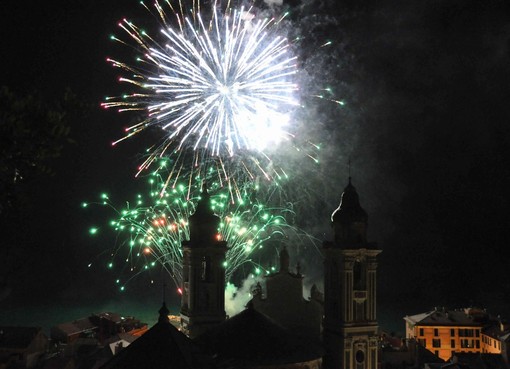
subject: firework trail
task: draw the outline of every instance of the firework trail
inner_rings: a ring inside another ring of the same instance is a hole
[[[232,7],[215,2],[205,12],[198,1],[194,1],[191,10],[187,11],[185,3],[179,2],[176,7],[167,1],[162,5],[156,0],[153,11],[162,25],[160,35],[153,37],[126,19],[118,24],[132,40],[127,43],[112,35],[114,40],[127,44],[134,44],[140,55],[136,67],[108,57],[112,66],[124,69],[125,75],[118,80],[132,85],[135,92],[118,97],[110,97],[101,105],[106,108],[116,108],[120,111],[142,111],[145,116],[141,121],[126,129],[126,135],[114,144],[139,133],[152,125],[164,130],[161,141],[152,147],[146,160],[141,164],[137,175],[164,157],[172,157],[166,185],[174,186],[181,176],[203,176],[212,167],[216,177],[232,185],[232,178],[240,182],[260,176],[270,180],[285,174],[272,166],[270,152],[280,141],[291,138],[288,128],[291,110],[298,105],[296,98],[297,85],[293,80],[297,70],[295,56],[293,56],[286,38],[279,35],[278,24],[283,18],[255,19],[250,9]]]
[[[109,223],[119,235],[120,242],[114,247],[108,267],[113,268],[116,260],[123,260],[130,276],[126,281],[117,281],[123,288],[128,281],[140,273],[159,265],[165,269],[173,280],[178,290],[182,285],[182,241],[189,239],[188,219],[195,209],[200,196],[187,197],[189,192],[196,193],[196,188],[192,192],[184,185],[179,185],[172,189],[166,189],[161,197],[161,188],[165,183],[159,175],[152,175],[149,179],[151,189],[148,200],[139,194],[133,203],[129,203],[122,209],[117,209],[106,194],[102,195],[102,205],[112,208],[117,217]],[[228,243],[225,266],[226,282],[232,281],[235,273],[245,265],[250,273],[259,274],[267,271],[259,264],[264,248],[281,248],[280,243],[308,236],[288,223],[287,219],[294,216],[291,208],[267,206],[255,199],[255,190],[246,186],[241,197],[232,202],[228,190],[213,183],[212,189],[211,204],[213,210],[221,219],[219,231],[220,237]],[[98,228],[92,228],[90,233],[95,234]],[[198,183],[193,187],[199,187]]]

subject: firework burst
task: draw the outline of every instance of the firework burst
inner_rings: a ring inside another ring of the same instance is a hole
[[[199,199],[198,195],[188,198],[188,193],[196,193],[197,187],[192,192],[184,185],[179,185],[172,189],[166,189],[161,197],[161,187],[165,185],[159,175],[152,175],[149,179],[151,190],[148,199],[141,195],[122,209],[117,209],[107,195],[103,193],[101,204],[110,207],[116,214],[116,218],[109,223],[119,235],[120,242],[113,248],[108,266],[112,269],[117,262],[122,260],[123,269],[127,269],[129,276],[124,282],[118,281],[123,287],[129,279],[160,264],[168,273],[178,289],[182,286],[182,242],[189,239],[188,219],[194,212]],[[290,208],[268,206],[256,200],[254,188],[245,187],[241,197],[232,202],[228,190],[213,183],[212,189],[211,204],[213,210],[221,219],[219,231],[221,239],[226,241],[228,246],[225,265],[226,282],[231,281],[236,271],[243,267],[245,273],[261,274],[266,270],[259,265],[264,248],[279,248],[281,243],[291,238],[307,236],[286,221],[295,215]],[[96,235],[98,228],[91,228],[89,233]],[[274,255],[275,249],[268,253]]]
[[[129,36],[140,54],[137,67],[109,58],[109,63],[127,72],[119,80],[133,86],[135,92],[118,97],[107,98],[102,105],[106,108],[116,108],[120,111],[142,111],[145,116],[141,121],[126,129],[126,135],[114,144],[155,125],[165,131],[162,140],[151,149],[147,158],[139,167],[139,173],[164,156],[174,157],[167,183],[173,178],[176,182],[183,173],[193,176],[208,167],[216,168],[216,175],[228,182],[240,172],[252,179],[260,174],[269,179],[282,174],[270,167],[271,158],[265,151],[292,135],[288,131],[290,112],[297,103],[295,97],[297,86],[292,80],[296,70],[296,59],[292,54],[286,38],[279,35],[278,26],[281,19],[256,19],[250,9],[225,7],[216,2],[207,11],[201,10],[199,2],[194,2],[191,11],[187,12],[183,3],[174,8],[170,2],[165,2],[165,8],[156,0],[154,8],[161,25],[160,36],[152,37],[125,18],[119,25]],[[120,39],[113,36],[114,40],[125,43]]]

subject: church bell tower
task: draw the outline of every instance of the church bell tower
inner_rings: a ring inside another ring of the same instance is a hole
[[[225,272],[224,265],[227,248],[226,242],[221,240],[218,230],[220,219],[212,212],[209,195],[205,183],[195,213],[189,218],[190,240],[182,242],[183,252],[183,283],[180,314],[182,331],[191,338],[195,338],[206,330],[221,323],[226,319],[224,294],[225,288]]]
[[[331,219],[331,224],[334,231],[334,241],[324,243],[323,248],[325,259],[323,340],[326,351],[324,359],[324,368],[329,369],[376,369],[378,361],[377,346],[377,336],[378,326],[376,316],[376,275],[377,263],[376,258],[380,251],[375,244],[367,242],[366,234],[368,215],[360,205],[358,195],[349,177],[349,182],[342,195],[340,205],[333,213]]]

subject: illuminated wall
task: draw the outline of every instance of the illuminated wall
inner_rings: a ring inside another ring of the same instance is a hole
[[[414,338],[424,347],[438,356],[445,361],[449,360],[454,352],[474,352],[472,353],[482,352],[481,333],[481,326],[432,326],[416,325],[407,330],[407,338]]]

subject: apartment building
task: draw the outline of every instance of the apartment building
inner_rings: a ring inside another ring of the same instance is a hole
[[[491,318],[487,312],[483,309],[471,308],[451,310],[444,308],[437,308],[429,312],[405,317],[406,327],[406,339],[416,339],[418,343],[445,361],[450,359],[456,353],[490,353],[501,354],[504,350],[508,327],[503,324],[500,319]]]

